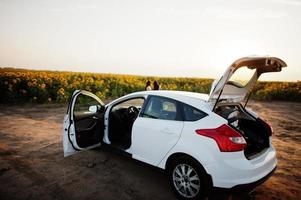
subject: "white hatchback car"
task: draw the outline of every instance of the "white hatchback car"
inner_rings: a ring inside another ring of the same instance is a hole
[[[73,94],[64,119],[63,142],[65,156],[102,145],[110,146],[138,160],[166,170],[170,180],[171,185],[177,196],[183,199],[196,199],[206,195],[214,188],[234,189],[253,188],[264,181],[275,170],[277,162],[275,150],[271,144],[272,128],[252,111],[245,108],[252,89],[260,75],[267,72],[277,72],[286,66],[285,62],[275,57],[245,57],[236,61],[229,67],[221,78],[213,82],[210,94],[206,94],[178,91],[148,91],[136,92],[119,98],[106,105],[96,96],[86,91],[77,90]],[[248,81],[239,81],[243,77],[249,76]]]

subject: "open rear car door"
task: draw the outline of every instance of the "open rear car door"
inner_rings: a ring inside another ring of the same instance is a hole
[[[270,57],[244,57],[237,60],[231,65],[227,69],[221,78],[214,81],[211,88],[208,101],[215,102],[215,105],[220,101],[224,100],[234,102],[240,102],[247,99],[252,89],[256,83],[261,74],[269,72],[281,72],[282,68],[287,66],[285,62],[278,58],[274,57]]]
[[[69,103],[68,107],[67,112],[64,118],[63,135],[63,139],[64,155],[65,157],[76,153],[85,150],[100,146],[101,142],[103,138],[104,126],[104,113],[105,107],[103,102],[95,95],[89,92],[80,90],[76,90],[73,94]]]

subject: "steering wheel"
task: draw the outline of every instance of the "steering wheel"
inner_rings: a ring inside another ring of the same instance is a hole
[[[133,106],[129,106],[127,109],[127,113],[128,117],[132,120],[135,120],[137,118],[139,111],[139,109],[137,107]]]

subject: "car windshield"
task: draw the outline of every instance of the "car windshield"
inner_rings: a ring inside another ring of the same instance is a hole
[[[236,70],[229,80],[228,83],[234,85],[238,87],[245,87],[248,83],[254,74],[256,70],[248,68],[249,67],[243,66],[245,67],[240,67],[240,68]]]

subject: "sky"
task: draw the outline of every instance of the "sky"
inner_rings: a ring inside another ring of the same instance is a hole
[[[292,81],[301,80],[301,0],[156,0],[34,0],[0,0],[0,67],[15,67],[20,68],[109,73],[162,76],[218,78],[230,64],[240,57],[252,55],[267,55],[279,57],[287,63],[288,67],[279,73],[264,74],[260,80],[281,80]]]

